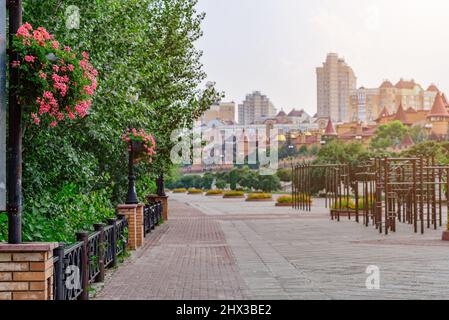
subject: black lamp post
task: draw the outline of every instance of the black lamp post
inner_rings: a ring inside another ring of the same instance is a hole
[[[126,204],[138,204],[139,202],[137,197],[135,185],[136,177],[134,173],[134,158],[133,160],[134,152],[133,140],[129,142],[128,155],[128,191],[127,195]]]
[[[166,196],[164,182],[164,175],[162,172],[158,177],[156,181],[157,185],[157,195],[163,197],[165,197]]]
[[[8,242],[11,244],[20,244],[22,241],[22,227],[21,223],[22,211],[22,108],[18,102],[18,98],[15,89],[19,83],[19,76],[18,69],[10,67],[9,105],[8,148],[8,173],[7,186],[8,200],[7,204],[8,218]],[[22,24],[22,0],[9,0],[7,3],[9,11],[9,43],[11,49],[12,47],[13,38]],[[18,54],[10,50],[10,62],[18,60]]]

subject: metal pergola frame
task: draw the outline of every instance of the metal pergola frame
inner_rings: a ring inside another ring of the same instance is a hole
[[[382,233],[396,232],[398,222],[411,225],[415,233],[424,233],[426,229],[442,227],[443,221],[443,207],[446,206],[449,215],[448,191],[449,187],[449,166],[437,164],[435,158],[412,157],[408,158],[373,158],[362,165],[354,166],[347,164],[301,164],[292,168],[293,172],[292,194],[293,202],[293,208],[304,211],[312,212],[311,201],[312,194],[311,179],[319,181],[319,185],[324,187],[324,195],[326,208],[331,208],[331,219],[339,221],[344,212],[350,220],[353,216],[358,223],[362,217],[364,226],[374,225]],[[354,209],[349,207],[352,200]],[[317,171],[321,174],[316,176]]]

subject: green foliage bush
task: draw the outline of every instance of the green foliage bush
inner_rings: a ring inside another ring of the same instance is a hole
[[[244,196],[244,192],[240,191],[228,191],[224,193],[224,197],[239,197]]]
[[[348,208],[352,210],[356,210],[356,203],[355,199],[350,197],[349,199],[345,197],[344,196],[341,200],[341,208],[344,209]],[[358,201],[358,209],[362,211],[365,207],[365,199],[361,196]],[[374,202],[373,201],[373,196],[370,196],[367,202],[368,208],[372,208]],[[332,209],[340,209],[340,199],[336,199],[338,200],[332,205]]]
[[[88,117],[69,126],[60,126],[47,130],[33,126],[24,127],[23,158],[24,218],[23,216],[24,241],[71,241],[75,232],[114,214],[115,206],[125,200],[127,188],[127,146],[119,140],[127,126],[142,128],[154,135],[157,143],[157,155],[152,164],[140,164],[135,167],[139,200],[156,190],[152,182],[160,172],[166,172],[171,168],[170,151],[174,143],[169,139],[172,131],[182,126],[189,127],[220,95],[213,86],[200,90],[201,83],[206,77],[200,59],[201,54],[194,44],[202,36],[201,25],[205,15],[196,11],[196,0],[112,0],[96,1],[74,0],[69,2],[57,0],[36,1],[24,0],[24,20],[36,26],[43,26],[59,40],[77,52],[88,51],[92,63],[99,73],[97,91]],[[65,11],[70,4],[82,8],[82,17],[79,28],[67,29]],[[5,239],[6,219],[4,213],[0,217],[0,238]],[[204,187],[194,183],[191,187]]]
[[[223,194],[223,190],[210,190],[206,192],[206,195],[209,196],[217,195],[221,195]]]
[[[199,175],[185,175],[179,178],[175,181],[171,181],[168,187],[185,188],[210,189],[211,186],[214,179],[216,179],[216,187],[224,190],[229,183],[231,190],[245,189],[246,190],[258,190],[266,192],[271,192],[280,190],[281,188],[280,178],[276,175],[259,175],[258,171],[249,169],[247,166],[243,168],[236,168],[229,172],[210,173],[206,173],[203,177]],[[280,173],[284,179],[291,179],[291,170],[286,170]]]
[[[41,194],[39,198],[26,198],[24,207],[23,224],[23,241],[52,241],[70,243],[75,242],[75,233],[82,230],[93,231],[93,224],[98,223],[105,222],[107,218],[114,217],[115,213],[114,207],[111,201],[112,189],[106,188],[100,190],[84,193],[77,185],[72,183],[65,186],[58,192],[54,193],[47,192]],[[7,224],[6,215],[1,215],[0,234],[0,240],[3,241],[7,239]]]
[[[277,203],[286,203],[290,204],[293,203],[293,199],[291,195],[284,195],[286,196],[281,196],[277,198]]]
[[[272,199],[272,195],[268,193],[252,193],[247,195],[247,200],[265,200]]]
[[[227,182],[226,181],[221,179],[217,179],[216,183],[216,187],[220,189],[225,189],[227,185]]]
[[[188,191],[188,194],[192,194],[190,195],[197,194],[202,194],[203,192],[203,190],[194,188],[190,188]]]
[[[277,175],[282,182],[291,182],[292,180],[292,170],[290,169],[279,169],[278,168]]]

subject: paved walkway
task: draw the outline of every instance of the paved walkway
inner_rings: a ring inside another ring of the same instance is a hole
[[[249,203],[244,201],[188,195],[170,195],[170,221],[148,236],[146,246],[135,254],[108,279],[97,299],[313,299],[449,299],[449,243],[440,241],[441,231],[426,230],[426,235],[414,235],[409,225],[400,225],[397,233],[387,236],[378,234],[374,227],[366,228],[352,221],[343,220],[339,223],[331,221],[323,204],[319,200],[314,213],[300,213],[288,208],[275,208],[273,203]],[[365,272],[369,265],[376,265],[380,270],[380,290],[368,290],[365,283],[368,276]]]

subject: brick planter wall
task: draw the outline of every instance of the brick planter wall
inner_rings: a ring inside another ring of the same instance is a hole
[[[146,200],[150,203],[155,203],[153,202],[161,201],[163,206],[163,211],[162,216],[164,221],[168,221],[168,217],[169,213],[168,208],[168,196],[164,196],[150,195],[151,196],[147,196]]]
[[[56,243],[37,243],[13,244],[0,243],[0,300],[52,300],[53,296],[53,250],[59,245]]]
[[[442,240],[445,241],[449,241],[449,231],[444,231],[442,235]]]
[[[118,215],[122,215],[126,218],[128,225],[128,250],[135,250],[143,245],[144,240],[143,221],[143,209],[144,205],[140,204],[125,204],[117,206]]]

